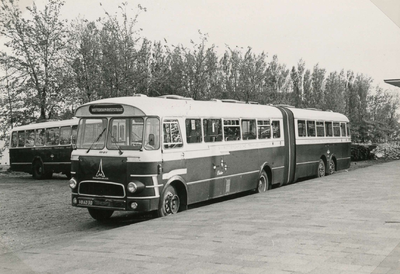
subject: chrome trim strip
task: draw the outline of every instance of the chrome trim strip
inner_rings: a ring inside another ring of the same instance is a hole
[[[259,170],[255,170],[257,171],[252,171],[241,173],[230,175],[218,177],[207,179],[200,180],[191,182],[188,182],[187,185],[189,185],[203,182],[210,181],[218,179],[222,179],[232,177],[243,175],[245,175],[255,173],[259,173]]]
[[[281,169],[285,167],[286,166],[279,166],[281,167],[277,167],[271,168],[272,170]]]
[[[43,162],[43,164],[71,164],[71,162]],[[15,163],[15,162],[11,164],[16,165],[22,165],[29,164],[29,165],[33,163],[31,162],[19,162]]]
[[[337,160],[348,160],[352,158],[350,157],[347,157],[343,158],[337,158]]]
[[[158,176],[156,174],[130,174],[130,177],[149,177]]]
[[[127,200],[143,200],[152,199],[156,199],[160,197],[161,196],[150,196],[146,197],[127,197]]]
[[[74,171],[69,172],[74,175],[77,173]]]
[[[301,165],[308,164],[319,163],[319,161],[308,161],[310,162],[306,162],[296,163],[296,165]]]

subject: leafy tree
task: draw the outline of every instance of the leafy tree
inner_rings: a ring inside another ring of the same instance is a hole
[[[322,109],[324,107],[325,103],[325,76],[326,70],[319,67],[319,64],[316,64],[313,69],[312,76],[312,84],[313,96],[309,103],[310,106],[314,108],[318,108]]]
[[[8,42],[5,44],[11,52],[6,61],[3,53],[1,63],[8,62],[8,65],[16,72],[12,75],[13,81],[24,87],[17,90],[17,93],[23,93],[26,97],[24,101],[26,107],[38,111],[40,120],[52,118],[58,115],[61,110],[56,102],[62,101],[63,97],[61,92],[64,88],[63,76],[63,59],[64,55],[66,31],[64,26],[65,21],[60,20],[59,16],[63,1],[59,0],[49,0],[46,4],[43,10],[39,10],[35,3],[27,9],[29,13],[29,18],[23,18],[22,13],[18,6],[18,2],[13,0],[1,0],[0,7],[0,34],[6,38]]]

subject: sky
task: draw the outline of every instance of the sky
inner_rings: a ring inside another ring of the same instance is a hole
[[[400,5],[390,5],[398,0],[328,0],[195,0],[125,0],[135,13],[135,8],[139,3],[148,10],[139,15],[138,24],[143,30],[142,35],[150,40],[162,41],[166,39],[170,45],[182,44],[190,48],[190,40],[200,42],[199,30],[208,35],[209,45],[215,44],[222,55],[228,44],[231,48],[242,47],[244,52],[250,46],[255,54],[263,52],[268,54],[268,62],[273,55],[277,55],[279,62],[290,68],[298,63],[301,58],[310,70],[317,64],[328,72],[348,70],[371,77],[375,80],[374,84],[386,89],[400,91],[400,89],[384,83],[383,79],[400,79],[400,27],[386,15],[388,10],[400,16]],[[69,19],[79,16],[92,20],[104,15],[104,10],[114,13],[121,1],[101,0],[67,0],[62,10],[62,16]],[[386,13],[376,6],[378,1],[386,3]],[[33,0],[20,0],[20,6],[32,5]],[[37,0],[39,7],[42,0]]]

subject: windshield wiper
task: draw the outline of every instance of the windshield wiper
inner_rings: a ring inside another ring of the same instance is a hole
[[[111,137],[111,141],[115,144],[119,151],[119,155],[122,155],[123,153],[123,152],[120,148],[114,136],[112,134]]]
[[[101,137],[105,131],[106,129],[106,127],[105,127],[94,142],[93,142],[89,148],[86,153],[88,153],[96,142],[98,142]]]

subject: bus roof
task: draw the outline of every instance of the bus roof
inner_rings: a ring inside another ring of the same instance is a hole
[[[87,103],[79,107],[76,112],[76,117],[101,116],[101,112],[97,114],[92,114],[90,107],[97,106],[112,106],[110,109],[123,106],[127,111],[123,114],[136,116],[183,117],[190,117],[243,118],[261,118],[266,117],[274,119],[278,118],[282,118],[282,113],[276,106],[269,105],[246,104],[246,103],[233,100],[221,100],[201,101],[174,95],[158,97],[149,97],[143,96],[120,97],[103,99]],[[293,113],[295,118],[300,119],[338,121],[349,121],[345,115],[336,112],[306,109],[300,109],[288,106],[281,106],[290,109]],[[116,113],[107,116],[122,116]]]
[[[16,127],[13,128],[12,131],[17,131],[34,129],[43,128],[49,128],[62,126],[77,125],[78,125],[79,120],[75,118],[71,119],[58,121],[51,121],[47,122],[35,123],[27,125]]]
[[[295,119],[314,120],[319,121],[317,120],[326,121],[349,122],[349,119],[344,115],[340,113],[329,111],[324,111],[313,109],[306,109],[292,108],[293,107],[289,108],[293,113]]]

